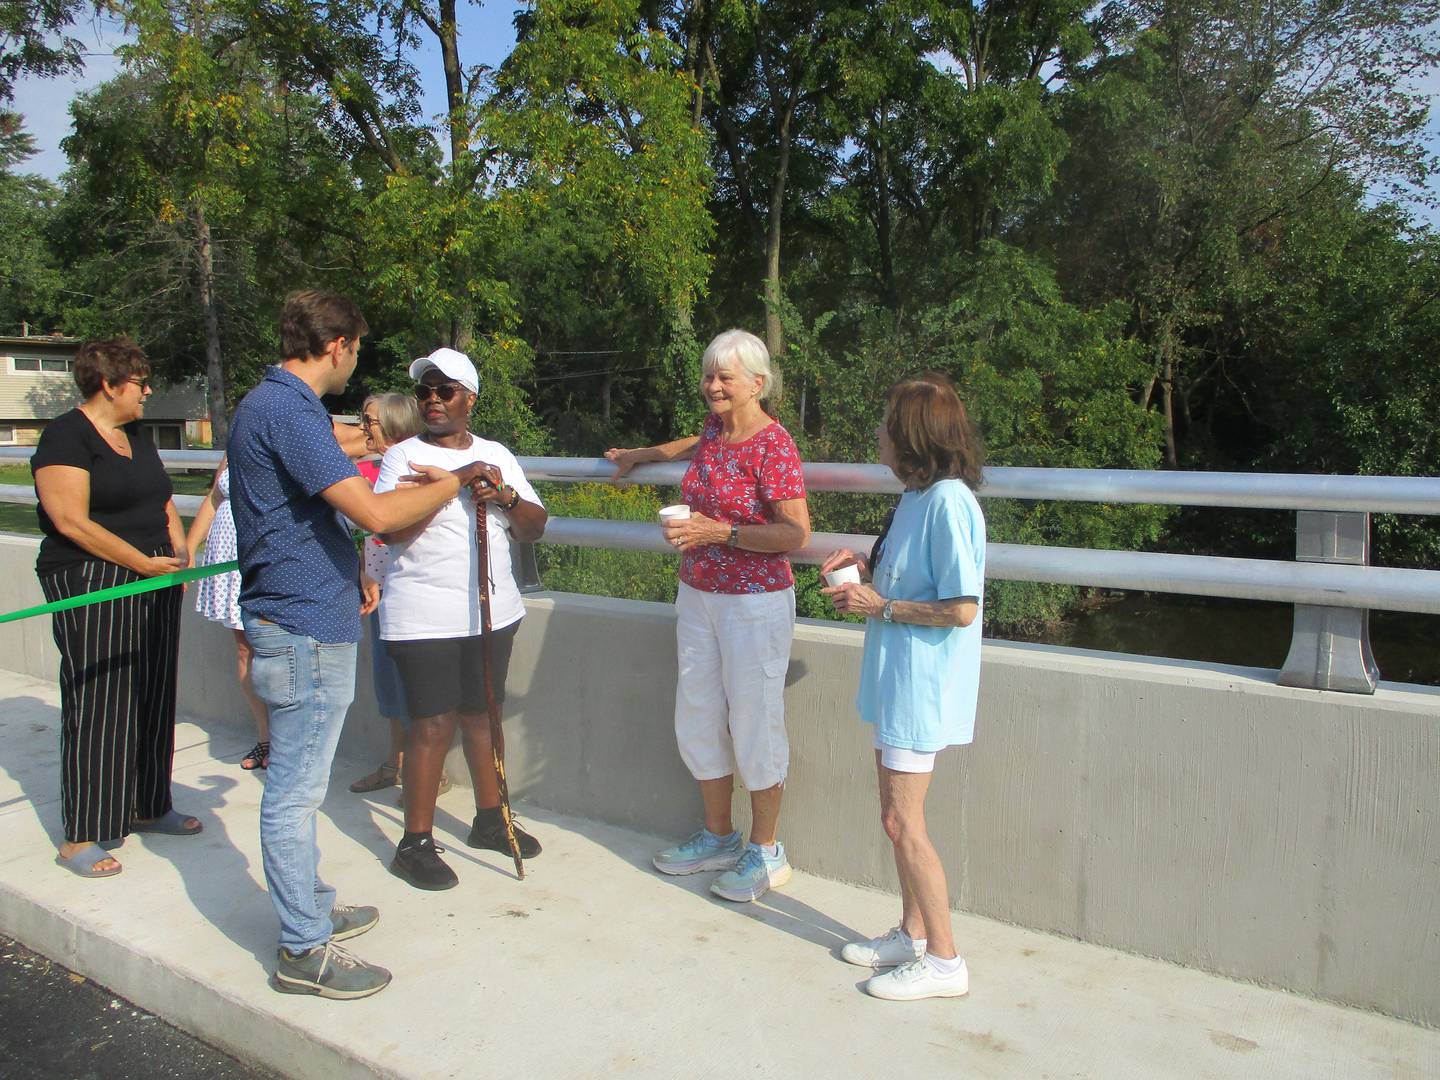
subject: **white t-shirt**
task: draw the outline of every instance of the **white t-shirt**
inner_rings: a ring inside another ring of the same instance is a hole
[[[379,611],[381,640],[416,640],[475,636],[481,633],[475,503],[467,487],[439,510],[420,534],[409,542],[389,545],[390,561]],[[413,472],[410,464],[438,466],[452,471],[477,460],[499,468],[503,479],[527,502],[540,503],[514,455],[499,443],[473,436],[469,447],[457,450],[440,448],[417,436],[390,447],[383,457],[375,489],[378,494],[393,490],[400,478]],[[490,504],[487,517],[491,588],[491,621],[493,630],[509,626],[524,616],[523,603],[512,572],[507,515]]]

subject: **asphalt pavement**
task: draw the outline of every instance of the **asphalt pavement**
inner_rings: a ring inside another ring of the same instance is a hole
[[[188,1080],[274,1080],[275,1075],[248,1067],[90,981],[0,935],[0,1075],[9,1080],[147,1080],[173,1077]]]

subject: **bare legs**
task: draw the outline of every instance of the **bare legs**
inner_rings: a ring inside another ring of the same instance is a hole
[[[488,716],[481,714],[469,714],[461,713],[459,718],[462,734],[462,746],[474,787],[476,809],[498,808],[501,800],[497,777],[495,773]],[[498,749],[503,763],[504,757],[503,730]]]
[[[498,782],[494,769],[488,719],[485,715],[451,711],[437,716],[416,719],[411,724],[404,743],[403,770],[405,793],[405,826],[407,832],[427,832],[432,829],[437,795],[446,756],[452,744],[457,726],[461,729],[463,748],[474,786],[477,809],[488,809],[500,806]],[[501,754],[504,750],[502,735]]]
[[[268,721],[268,713],[265,705],[254,692],[251,670],[254,653],[253,649],[246,638],[243,630],[233,630],[236,640],[237,674],[241,689],[255,721],[257,733],[257,741],[264,742],[269,740]]]
[[[435,806],[444,759],[452,742],[457,722],[457,712],[452,711],[435,716],[413,719],[407,735],[403,757],[404,803],[405,828],[407,832],[429,832],[433,827]]]
[[[704,818],[706,830],[717,836],[727,836],[734,831],[731,809],[733,786],[733,776],[728,775],[720,778],[698,781],[704,805]]]
[[[390,741],[389,751],[385,763],[400,768],[406,743],[406,734],[404,726],[397,720],[393,718],[387,718],[389,723]]]
[[[892,843],[902,891],[902,928],[913,939],[927,939],[927,951],[942,960],[957,957],[953,936],[946,879],[942,863],[929,838],[924,816],[924,801],[931,779],[931,773],[909,773],[893,771],[880,764],[880,753],[877,749],[876,761],[879,778],[882,823]]]
[[[704,808],[705,828],[716,836],[726,836],[734,831],[731,809],[733,789],[733,775],[699,782]],[[767,846],[775,844],[783,793],[783,783],[767,789],[750,792],[752,815],[750,843]]]

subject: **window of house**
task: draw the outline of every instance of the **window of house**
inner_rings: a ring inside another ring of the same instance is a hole
[[[14,425],[0,425],[0,445],[12,445],[16,442]]]
[[[15,357],[12,361],[12,370],[16,372],[38,372],[62,374],[71,372],[73,368],[73,358],[49,358]]]
[[[183,448],[182,429],[179,425],[151,425],[150,430],[157,449],[164,450],[178,450]]]

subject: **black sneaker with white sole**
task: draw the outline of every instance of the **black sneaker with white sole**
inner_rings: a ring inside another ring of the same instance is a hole
[[[482,815],[476,815],[465,843],[471,848],[491,850],[511,856],[511,850],[503,821],[486,820]],[[517,820],[513,826],[522,860],[529,860],[541,854],[542,848],[538,840],[522,828]]]
[[[282,947],[279,951],[279,960],[271,985],[278,991],[289,994],[313,995],[336,1000],[351,1000],[370,996],[382,990],[390,983],[392,976],[387,969],[361,961],[332,941],[299,954],[293,954]]]
[[[439,856],[444,849],[437,846],[431,837],[427,835],[420,839],[401,842],[390,865],[391,872],[415,888],[431,891],[442,891],[458,885],[458,876]]]

